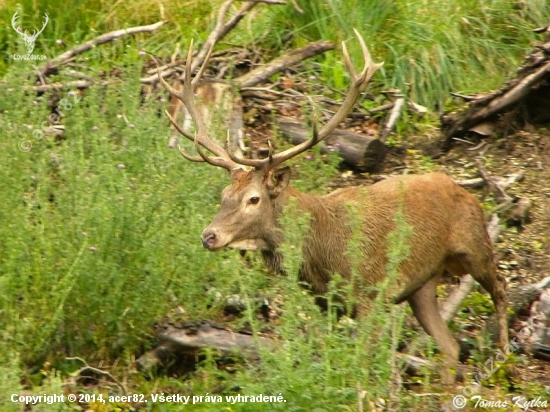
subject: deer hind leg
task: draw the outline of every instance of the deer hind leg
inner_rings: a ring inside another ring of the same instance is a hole
[[[509,343],[508,334],[507,312],[508,302],[506,292],[506,283],[504,278],[498,274],[497,268],[493,260],[492,252],[485,255],[477,253],[464,256],[461,262],[466,270],[490,295],[494,304],[499,330],[499,335],[498,342],[501,347]]]
[[[455,373],[451,370],[456,369],[458,362],[460,349],[458,344],[451,334],[446,324],[440,314],[436,297],[436,288],[440,276],[435,276],[407,299],[415,316],[425,331],[432,336],[435,342],[440,348],[444,356],[444,364],[440,371],[442,383],[448,385],[453,384],[455,380]]]

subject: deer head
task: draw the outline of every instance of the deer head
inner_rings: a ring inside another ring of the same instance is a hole
[[[34,48],[36,39],[40,33],[44,30],[49,20],[48,16],[45,12],[44,17],[44,22],[42,28],[38,32],[34,30],[32,35],[27,34],[26,30],[23,32],[17,22],[18,16],[19,11],[15,11],[17,12],[13,15],[11,23],[15,31],[21,35],[25,43],[25,45],[28,54],[31,54]]]
[[[159,80],[168,92],[183,102],[196,126],[195,136],[184,130],[166,113],[174,127],[184,136],[193,141],[199,157],[187,155],[180,147],[180,153],[187,159],[194,162],[206,162],[212,165],[224,168],[231,172],[231,185],[223,190],[220,211],[209,226],[203,231],[201,238],[204,247],[213,251],[228,247],[243,250],[273,250],[280,240],[277,228],[277,219],[284,203],[284,194],[290,179],[290,167],[280,167],[283,162],[300,154],[314,146],[325,138],[345,119],[375,71],[383,65],[373,62],[362,37],[355,31],[365,62],[361,72],[357,73],[351,61],[344,42],[342,46],[345,64],[351,78],[351,85],[342,105],[333,116],[318,132],[314,126],[312,138],[298,145],[276,154],[270,151],[269,156],[263,159],[249,159],[238,157],[208,137],[205,125],[194,103],[194,91],[203,73],[213,47],[211,47],[203,64],[195,77],[191,80],[191,60],[193,49],[192,41],[188,52],[183,90],[179,91],[167,84],[159,73]],[[211,152],[214,156],[209,155],[206,151]]]

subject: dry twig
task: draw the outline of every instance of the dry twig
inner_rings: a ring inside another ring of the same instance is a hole
[[[79,357],[66,357],[66,360],[75,360],[81,362],[84,366],[75,372],[70,374],[78,380],[82,378],[83,373],[87,372],[91,372],[108,378],[113,381],[116,385],[120,387],[124,394],[127,392],[125,387],[122,382],[115,378],[112,374],[108,372],[91,366],[83,359]]]
[[[65,64],[75,57],[75,56],[84,52],[98,45],[109,42],[126,35],[144,32],[153,32],[162,26],[165,23],[161,21],[154,24],[123,29],[104,34],[94,39],[76,46],[44,64],[38,71],[44,76],[56,73],[61,65]]]

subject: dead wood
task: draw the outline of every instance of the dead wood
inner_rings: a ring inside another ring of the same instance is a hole
[[[242,87],[251,87],[266,80],[272,75],[288,68],[304,60],[325,52],[334,49],[334,45],[332,42],[320,40],[309,44],[301,48],[292,50],[277,58],[233,80]]]
[[[83,80],[76,81],[72,81],[64,83],[56,82],[56,83],[37,85],[39,86],[31,86],[25,88],[30,89],[36,92],[41,93],[51,91],[71,89],[84,89],[90,87],[93,83],[93,81]]]
[[[412,376],[416,376],[421,375],[422,371],[427,369],[432,370],[435,368],[435,365],[431,362],[425,359],[416,356],[405,354],[398,353],[397,357],[404,360],[404,365],[403,369],[405,373]]]
[[[192,61],[190,70],[192,74],[200,67],[201,67],[211,48],[217,43],[244,18],[249,11],[259,3],[255,2],[246,2],[241,7],[230,19],[224,22],[225,17],[230,6],[233,4],[234,0],[228,0],[222,4],[218,13],[217,22],[215,28],[209,35],[207,39],[198,52],[196,56]],[[184,74],[182,74],[179,79],[184,81]]]
[[[532,207],[532,200],[525,198],[519,198],[514,202],[512,207],[506,215],[506,223],[508,227],[518,227],[519,229],[523,228],[524,224],[530,223],[530,211]]]
[[[153,84],[157,82],[158,82],[158,74],[154,74],[149,76],[140,78],[140,82],[143,84]],[[165,69],[161,69],[161,77],[166,78],[170,77],[171,76],[179,70],[175,68],[167,68]],[[182,64],[179,61],[178,64]]]
[[[322,153],[326,153],[332,149],[340,156],[345,164],[356,170],[364,172],[378,172],[382,167],[387,151],[386,146],[378,139],[361,135],[345,130],[334,130],[320,145]],[[284,137],[288,139],[292,144],[296,145],[311,138],[312,128],[305,125],[301,122],[291,118],[281,116],[277,118],[276,123],[278,129]]]
[[[69,361],[77,361],[81,362],[84,366],[74,372],[70,374],[72,382],[76,385],[76,381],[90,377],[85,374],[90,373],[97,375],[106,377],[113,381],[117,385],[122,389],[123,393],[127,392],[125,385],[113,376],[110,372],[96,368],[91,366],[83,359],[79,357],[66,357],[65,359]]]
[[[241,48],[236,48],[234,49],[229,49],[217,51],[212,53],[212,57],[208,60],[211,62],[221,61],[226,62],[230,59],[239,59],[243,60],[249,57],[249,51]],[[184,73],[185,59],[177,59],[173,58],[171,62],[160,66],[159,68],[161,72],[161,77],[166,78],[175,73]],[[155,84],[158,80],[157,68],[156,68],[146,70],[148,76],[140,78],[140,82],[143,84]]]
[[[523,331],[518,334],[523,341],[520,345],[522,351],[529,353],[538,358],[550,361],[550,277],[546,277],[536,284],[532,284],[520,285],[507,291],[510,309],[513,313],[509,320],[510,325],[515,324],[517,317],[529,317],[529,322],[522,322],[521,330]],[[495,318],[492,315],[487,321],[487,330],[493,334],[498,332],[498,326]]]
[[[402,97],[395,101],[389,117],[380,134],[379,138],[383,144],[386,139],[394,128],[395,124],[400,116],[403,107],[406,100]]]
[[[474,178],[470,179],[460,180],[455,180],[455,183],[465,188],[480,188],[484,186],[485,184],[484,180],[481,178]]]
[[[485,122],[496,124],[499,116],[504,119],[508,119],[506,115],[521,116],[524,123],[544,123],[550,121],[550,115],[547,109],[550,105],[550,42],[538,46],[531,52],[522,66],[517,72],[515,77],[497,91],[486,95],[471,97],[465,96],[469,102],[467,108],[456,113],[446,114],[441,117],[442,127],[445,134],[443,145],[443,150],[450,150],[452,138],[462,136],[473,129],[479,124]]]
[[[300,14],[303,14],[304,12],[298,5],[295,0],[290,0],[292,5],[293,5],[294,9]]]
[[[192,60],[190,69],[193,74],[199,67],[201,67],[211,48],[230,32],[246,15],[251,9],[257,5],[261,1],[251,1],[245,2],[241,7],[232,17],[225,21],[226,15],[230,7],[234,2],[234,0],[228,0],[221,5],[218,13],[215,27]],[[177,68],[178,64],[176,63],[164,66],[161,73],[162,78],[168,77],[177,72]],[[158,82],[158,74],[153,74],[140,80],[142,84],[152,84]],[[183,82],[185,73],[182,73],[179,78]],[[263,2],[273,4],[283,4],[272,2]]]
[[[161,21],[154,24],[123,29],[104,34],[92,40],[86,42],[74,47],[42,65],[38,70],[41,75],[45,77],[49,75],[57,73],[60,66],[65,64],[72,60],[76,56],[94,47],[114,40],[120,37],[127,35],[145,32],[153,32],[162,26],[165,23]]]
[[[250,361],[258,360],[260,355],[260,348],[272,350],[277,346],[277,341],[273,339],[249,334],[235,332],[215,324],[206,322],[189,323],[178,326],[169,324],[159,329],[156,336],[158,343],[157,348],[141,356],[136,362],[141,369],[146,370],[160,366],[166,366],[167,361],[183,355],[197,356],[206,348],[217,349],[222,356],[238,355]]]
[[[506,193],[502,187],[496,183],[486,170],[484,165],[480,158],[476,159],[476,163],[479,172],[482,178],[487,186],[489,190],[493,195],[497,203],[500,204],[511,199]]]
[[[239,354],[247,357],[257,358],[259,355],[259,347],[273,349],[276,342],[272,339],[263,337],[255,337],[251,334],[237,333],[223,327],[208,323],[203,322],[198,325],[195,324],[185,325],[179,329],[173,326],[166,326],[156,335],[159,342],[166,347],[172,347],[180,352],[196,354],[201,350],[205,348],[215,348],[225,355],[235,354],[236,348]]]
[[[413,112],[419,115],[423,115],[427,113],[428,113],[428,108],[417,103],[409,101],[407,104],[407,106],[410,112]]]
[[[368,114],[373,114],[382,111],[386,111],[391,109],[395,106],[395,102],[391,102],[372,109],[368,109],[366,110],[370,113]]]

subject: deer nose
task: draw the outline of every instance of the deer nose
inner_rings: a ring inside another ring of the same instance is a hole
[[[201,236],[202,243],[204,248],[208,249],[212,249],[216,243],[217,239],[216,233],[212,230],[208,230],[204,232],[203,232]]]

